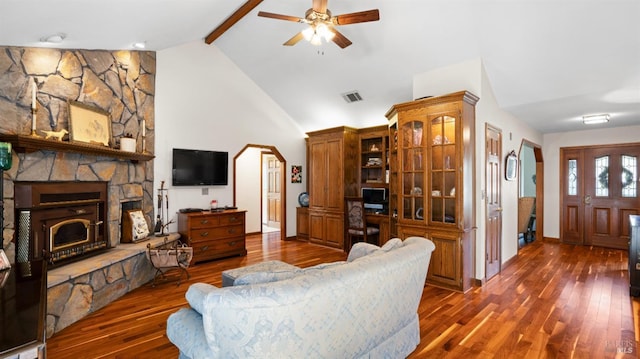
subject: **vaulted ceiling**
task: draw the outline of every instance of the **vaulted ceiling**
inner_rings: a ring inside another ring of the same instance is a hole
[[[602,127],[640,125],[640,0],[377,0],[328,0],[328,7],[334,15],[373,9],[380,9],[380,21],[340,26],[339,31],[354,43],[344,50],[332,43],[314,46],[303,40],[293,47],[281,45],[304,28],[303,24],[258,17],[260,11],[303,17],[313,0],[265,0],[213,42],[287,112],[306,131],[341,125],[360,127],[385,123],[384,113],[395,103],[412,100],[412,76],[459,62],[481,58],[499,105],[541,132],[558,132],[585,129],[580,117],[585,114],[610,113],[611,121]],[[148,50],[161,50],[202,39],[244,4],[246,0],[48,0],[5,0],[0,3],[0,46],[45,46],[38,39],[51,34],[65,33],[65,41],[53,47],[93,49],[130,49],[134,42],[145,41]],[[341,94],[358,90],[364,101],[347,104]]]

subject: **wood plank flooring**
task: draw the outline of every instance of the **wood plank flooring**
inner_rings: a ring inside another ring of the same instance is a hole
[[[483,286],[462,294],[426,285],[419,309],[422,342],[409,358],[636,358],[638,345],[634,323],[640,306],[638,300],[628,295],[627,251],[592,247],[573,246],[547,242],[534,242],[521,250],[518,256],[496,277]],[[297,241],[281,242],[277,233],[247,237],[247,257],[236,257],[196,265],[190,268],[191,279],[177,286],[174,282],[143,286],[58,333],[47,341],[48,358],[176,358],[179,352],[167,339],[165,333],[167,316],[187,304],[183,294],[191,283],[205,282],[221,286],[221,271],[264,261],[276,259],[302,267],[346,259],[342,251]]]

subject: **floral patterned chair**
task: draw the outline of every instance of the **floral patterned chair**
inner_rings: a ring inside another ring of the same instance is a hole
[[[347,230],[347,240],[345,244],[345,250],[349,251],[354,242],[352,241],[355,239],[361,238],[363,242],[370,243],[370,239],[375,244],[379,245],[380,241],[379,236],[379,228],[373,227],[367,227],[363,197],[345,197],[345,223]]]

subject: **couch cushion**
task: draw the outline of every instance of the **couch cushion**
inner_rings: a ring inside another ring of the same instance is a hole
[[[399,238],[392,238],[384,244],[381,248],[381,250],[386,251],[390,251],[394,249],[399,248],[403,246],[403,241]]]
[[[347,262],[351,262],[359,258],[361,258],[371,254],[381,254],[403,246],[403,241],[399,238],[393,238],[388,241],[381,247],[369,243],[361,242],[355,243],[352,248],[348,255]]]
[[[300,268],[284,262],[276,260],[272,260],[270,261],[262,262],[247,266],[233,269],[226,270],[222,272],[222,286],[224,287],[233,286],[236,279],[250,273],[267,272],[277,272],[294,271]],[[273,281],[272,280],[266,280],[259,283]]]
[[[352,247],[347,258],[347,262],[351,262],[357,259],[368,255],[380,249],[380,247],[369,243],[361,242],[356,242]]]
[[[188,289],[185,296],[190,306],[196,311],[201,314],[203,313],[203,301],[207,294],[217,289],[216,287],[205,283],[193,283]]]
[[[264,272],[258,272],[248,273],[241,276],[235,279],[233,283],[234,286],[256,284],[273,282],[292,278],[296,276],[301,273],[301,270],[297,269],[295,270],[282,271]]]

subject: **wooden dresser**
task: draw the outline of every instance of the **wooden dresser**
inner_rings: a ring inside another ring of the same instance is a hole
[[[192,213],[178,213],[178,231],[183,241],[193,248],[193,263],[237,255],[246,255],[245,236],[245,211],[233,210],[218,212],[211,212],[207,211]]]

